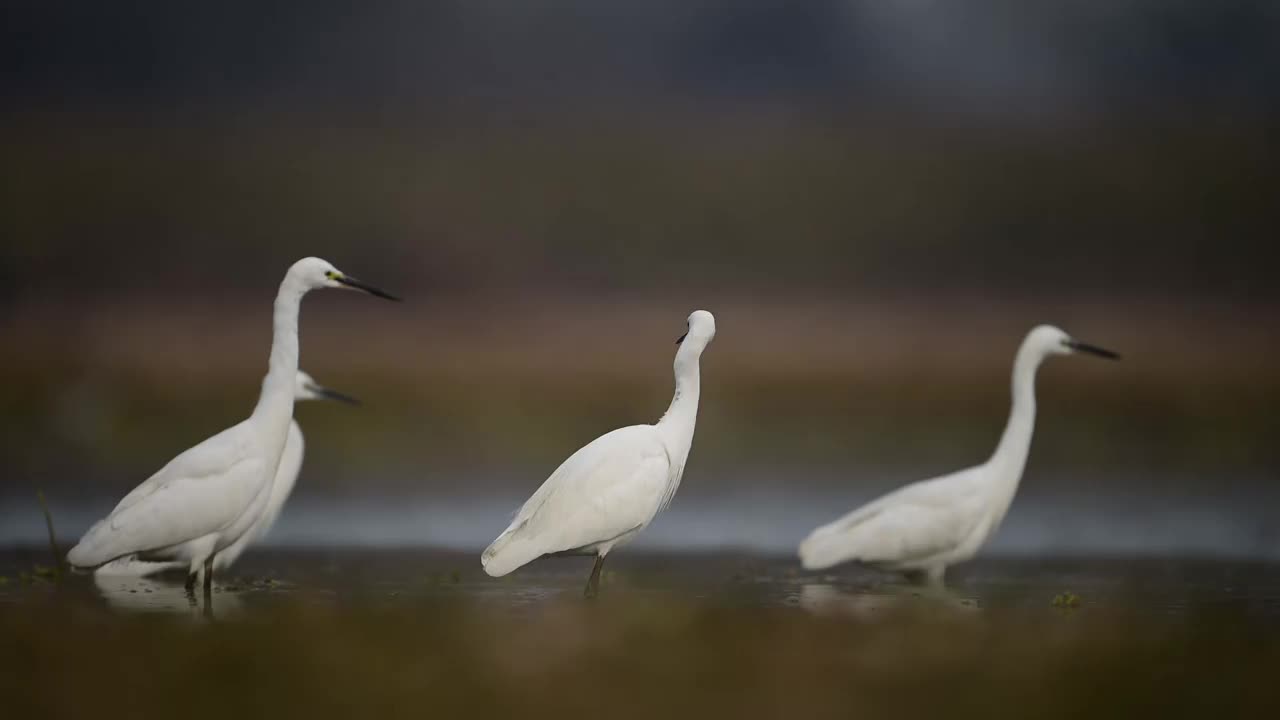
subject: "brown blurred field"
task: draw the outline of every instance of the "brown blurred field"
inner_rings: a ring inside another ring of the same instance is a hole
[[[1277,256],[1270,240],[1278,213],[1267,189],[1276,186],[1275,133],[1269,117],[1129,115],[1058,127],[969,125],[930,117],[767,106],[714,112],[669,104],[644,111],[405,112],[389,116],[248,110],[19,113],[4,124],[0,144],[8,170],[0,184],[0,269],[12,282],[0,295],[42,301],[52,293],[92,298],[151,289],[182,295],[265,287],[295,258],[313,253],[423,295],[444,289],[534,297],[576,291],[598,296],[630,291],[844,293],[873,289],[918,296],[936,291],[1025,293],[1033,296],[1157,294],[1248,300],[1277,297],[1265,267]]]
[[[302,365],[323,381],[366,400],[358,414],[315,407],[299,409],[312,444],[306,488],[324,492],[439,490],[422,472],[544,476],[568,452],[608,428],[657,418],[670,398],[670,345],[692,308],[716,311],[721,332],[706,358],[706,387],[694,461],[708,489],[754,467],[899,468],[901,480],[977,462],[990,451],[1006,413],[1009,358],[1029,326],[1047,321],[1126,354],[1114,367],[1075,358],[1045,367],[1035,461],[1064,475],[1255,479],[1280,465],[1268,425],[1277,390],[1270,228],[1275,227],[1273,136],[1265,118],[1114,116],[1096,124],[990,127],[868,111],[757,107],[745,113],[672,105],[649,112],[527,110],[514,115],[418,110],[392,116],[335,116],[262,110],[26,112],[9,120],[0,142],[15,171],[0,187],[0,276],[14,279],[0,290],[0,369],[10,380],[0,398],[9,492],[25,496],[40,482],[54,494],[121,494],[178,450],[242,417],[253,401],[269,340],[269,299],[284,268],[297,257],[315,253],[409,298],[396,308],[321,292],[304,305]]]
[[[1041,430],[1034,459],[1043,466],[1083,472],[1251,475],[1274,464],[1269,409],[1280,385],[1271,360],[1278,339],[1259,318],[1267,308],[1151,302],[935,300],[869,297],[861,301],[711,296],[698,303],[718,313],[720,333],[705,359],[705,387],[695,462],[705,471],[698,484],[731,481],[732,469],[754,464],[800,468],[848,464],[937,467],[979,461],[993,444],[1006,414],[1011,353],[1030,324],[1052,319],[1081,336],[1125,353],[1120,364],[1077,358],[1053,361],[1041,371]],[[308,488],[336,487],[373,474],[379,481],[364,492],[420,486],[413,469],[545,468],[603,428],[657,419],[670,394],[671,344],[695,300],[414,298],[402,306],[383,306],[354,295],[318,294],[304,308],[302,365],[324,382],[365,399],[359,411],[309,405],[297,411],[313,441]],[[242,417],[252,405],[264,362],[270,320],[267,303],[186,300],[171,302],[120,299],[92,304],[26,304],[9,317],[3,333],[14,341],[0,355],[9,384],[4,396],[5,444],[13,479],[42,479],[52,488],[87,471],[127,489],[164,456]]]

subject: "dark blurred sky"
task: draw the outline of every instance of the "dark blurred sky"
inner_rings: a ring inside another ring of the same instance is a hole
[[[496,104],[683,97],[695,100],[779,100],[879,106],[1001,118],[1076,116],[1116,110],[1275,112],[1280,108],[1280,4],[1269,0],[1049,0],[1032,4],[1015,0],[860,0],[797,2],[563,0],[541,4],[506,0],[393,1],[374,3],[292,0],[223,3],[152,0],[112,3],[9,0],[0,12],[4,104],[11,108],[91,105],[256,104],[372,110],[457,103]]]
[[[843,2],[407,0],[373,3],[289,0],[220,3],[10,1],[0,13],[0,250],[0,298],[269,285],[299,255],[320,254],[399,284],[477,291],[637,291],[714,286],[727,291],[988,290],[1272,297],[1280,170],[1280,3],[1273,0],[964,0],[860,0]],[[208,272],[234,263],[236,273]]]

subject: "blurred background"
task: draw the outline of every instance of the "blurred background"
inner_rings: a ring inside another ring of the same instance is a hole
[[[316,293],[304,304],[302,366],[327,385],[364,399],[361,409],[312,403],[297,408],[309,449],[300,485],[271,539],[280,544],[426,545],[478,550],[504,527],[508,516],[569,453],[610,428],[658,419],[670,400],[672,343],[695,308],[714,311],[720,334],[705,355],[700,423],[680,497],[639,542],[650,547],[789,552],[808,530],[892,486],[984,461],[1005,423],[1012,354],[1030,326],[1046,321],[1126,356],[1118,365],[1083,357],[1054,360],[1040,371],[1040,420],[1022,490],[991,550],[1006,553],[1180,553],[1280,558],[1280,456],[1275,435],[1280,153],[1280,5],[1270,0],[1045,0],[752,2],[443,0],[435,2],[82,3],[11,0],[0,11],[0,508],[0,544],[43,542],[36,490],[44,489],[65,543],[177,452],[248,415],[265,371],[272,296],[289,263],[310,254],[407,297],[398,307],[350,294]]]

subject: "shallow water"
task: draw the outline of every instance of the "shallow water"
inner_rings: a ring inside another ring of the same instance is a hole
[[[1042,472],[1026,482],[1000,529],[984,548],[984,554],[1033,558],[1067,556],[1206,556],[1280,562],[1280,528],[1274,508],[1280,507],[1280,486],[1270,476],[1240,477],[1211,486],[1200,479],[1160,477],[1160,491],[1141,491],[1142,476],[1122,473],[1086,478],[1103,488],[1052,491],[1086,479]],[[789,555],[812,529],[905,483],[928,475],[928,470],[885,472],[875,487],[860,486],[844,478],[842,470],[777,473],[758,468],[731,473],[732,488],[724,476],[701,472],[697,482],[681,488],[681,500],[656,518],[651,528],[627,546],[627,553],[715,553],[729,547],[765,555]],[[436,495],[423,492],[328,498],[309,493],[308,476],[263,544],[269,548],[431,548],[478,552],[509,523],[513,511],[527,498],[528,486],[517,495],[481,491],[494,478],[456,473],[450,479],[460,487]],[[0,546],[44,546],[47,534],[44,517],[34,493],[6,501],[0,488]],[[78,494],[49,498],[60,538],[70,543],[111,510],[119,498]],[[1176,481],[1199,486],[1197,491],[1175,492]]]
[[[848,566],[829,573],[806,573],[789,557],[742,554],[663,554],[621,551],[608,561],[599,599],[580,597],[591,564],[587,558],[545,559],[498,580],[482,574],[476,553],[359,549],[257,550],[219,580],[209,603],[184,591],[181,577],[156,580],[53,575],[44,548],[0,552],[0,689],[15,717],[381,717],[618,717],[988,717],[1203,716],[1268,716],[1280,702],[1272,677],[1280,661],[1280,565],[1203,559],[987,558],[954,569],[943,593],[911,585],[893,576]]]
[[[944,590],[924,587],[892,574],[851,565],[820,572],[805,571],[790,557],[752,554],[671,554],[618,552],[606,562],[601,594],[636,601],[704,603],[715,607],[798,608],[810,611],[863,613],[891,607],[938,604],[982,610],[1014,610],[1133,611],[1173,617],[1209,609],[1237,614],[1252,621],[1280,623],[1280,564],[1200,558],[985,558],[951,569]],[[472,602],[497,610],[579,598],[592,562],[586,558],[546,558],[502,578],[489,578],[479,567],[478,554],[415,549],[262,549],[252,553],[215,583],[214,608],[238,612],[266,611],[298,601],[346,606],[408,604],[440,600]],[[0,602],[19,605],[46,600],[53,591],[63,601],[127,611],[186,610],[190,604],[179,573],[144,580],[73,573],[57,584],[49,577],[45,550],[16,549],[0,554]]]

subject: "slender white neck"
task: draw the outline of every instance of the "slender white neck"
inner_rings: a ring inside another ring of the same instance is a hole
[[[1009,419],[1000,441],[988,464],[992,471],[987,475],[996,483],[1004,487],[1011,496],[1020,481],[1028,455],[1033,432],[1036,412],[1035,379],[1037,370],[1043,359],[1043,354],[1025,342],[1016,356],[1012,378],[1012,406]]]
[[[672,401],[667,411],[656,424],[669,448],[674,455],[678,465],[683,466],[690,449],[695,427],[700,394],[700,349],[687,342],[677,352],[674,364],[675,390]]]
[[[288,273],[281,285],[274,303],[273,316],[273,337],[269,361],[268,372],[263,381],[260,397],[253,413],[253,417],[262,421],[279,424],[283,432],[292,416],[299,355],[298,322],[301,299],[308,289]]]

